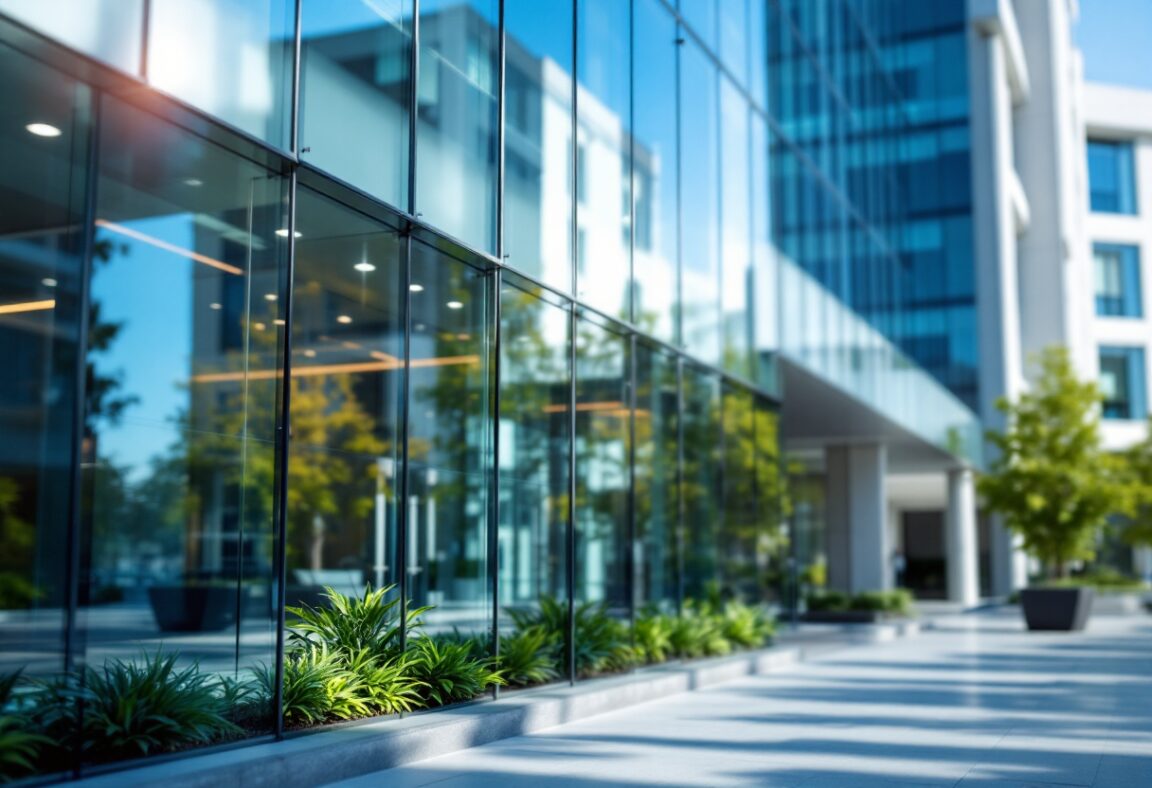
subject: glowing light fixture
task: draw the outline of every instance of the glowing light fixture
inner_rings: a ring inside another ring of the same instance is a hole
[[[416,283],[412,283],[409,288],[411,292],[422,292],[424,289],[423,285]]]
[[[42,283],[44,286],[52,288],[57,286],[58,282],[56,279],[50,277],[42,279]]]
[[[264,295],[264,300],[271,302],[275,302],[278,298],[277,294],[273,293],[269,293]]]
[[[221,310],[223,305],[217,302],[214,302],[209,305],[210,309],[215,310]]]
[[[352,318],[347,315],[339,315],[336,319],[337,322],[343,324],[349,324],[353,322]]]
[[[371,272],[376,270],[376,266],[366,261],[362,261],[354,265],[355,270],[366,273]]]
[[[286,325],[286,321],[282,319],[274,319],[274,324],[278,326],[282,326]]]
[[[180,247],[134,229],[102,219],[97,218],[94,223],[99,227],[151,245],[155,247],[234,275],[243,275],[242,269],[211,257]]]
[[[203,185],[203,181],[197,178],[187,178],[182,181],[184,185],[191,187],[199,187]]]
[[[315,349],[306,349],[303,351],[303,355],[308,358],[313,358],[317,355]]]
[[[266,326],[263,322],[257,322],[253,324],[254,330],[261,331],[265,330]]]
[[[275,231],[275,234],[280,237],[287,238],[289,233],[288,228],[280,228]],[[298,238],[302,237],[302,233],[298,231],[294,231],[294,237]]]
[[[457,310],[462,309],[464,305],[462,302],[453,300],[454,301],[450,301],[445,305],[450,309]]]
[[[0,315],[7,314],[11,314],[54,309],[56,302],[53,298],[44,300],[4,304],[0,304]]]
[[[47,138],[53,138],[61,136],[62,133],[60,129],[49,124],[39,122],[35,122],[26,125],[26,130],[34,135]]]

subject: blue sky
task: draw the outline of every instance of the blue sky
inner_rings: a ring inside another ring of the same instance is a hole
[[[1086,79],[1090,81],[1124,85],[1140,88],[1152,89],[1152,0],[1080,0],[1080,17],[1076,32],[1076,39],[1084,54]]]

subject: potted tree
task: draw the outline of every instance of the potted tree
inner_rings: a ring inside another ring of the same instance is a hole
[[[1033,388],[1012,403],[1002,398],[996,405],[1006,418],[1005,431],[989,430],[985,436],[995,451],[987,473],[979,479],[979,490],[987,510],[1002,515],[1005,526],[1022,537],[1024,549],[1041,562],[1047,580],[1066,580],[1071,561],[1092,558],[1095,532],[1122,505],[1128,487],[1119,480],[1119,460],[1101,448],[1099,432],[1099,404],[1102,396],[1094,383],[1077,378],[1066,348],[1056,347],[1045,350],[1039,357],[1041,375]],[[1021,603],[1029,630],[1078,630],[1084,628],[1091,606],[1093,589],[1085,587],[1058,587],[1058,583],[1021,590]]]

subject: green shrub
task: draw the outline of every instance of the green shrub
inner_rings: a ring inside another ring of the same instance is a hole
[[[204,744],[242,731],[226,717],[228,712],[214,675],[200,672],[196,663],[182,669],[177,668],[177,655],[156,653],[132,662],[109,660],[100,668],[85,668],[82,683],[76,674],[64,675],[40,684],[33,700],[37,725],[62,746],[74,741],[79,731],[81,753],[86,760],[101,761],[146,755],[196,744]]]
[[[31,718],[22,712],[15,697],[15,688],[20,679],[21,671],[0,675],[0,782],[7,782],[32,773],[42,749],[52,744],[52,739],[34,730]]]
[[[812,594],[807,597],[807,610],[814,612],[841,612],[849,609],[850,599],[846,594],[836,591],[828,591],[820,593]]]
[[[388,586],[376,590],[366,587],[363,595],[359,597],[346,596],[329,587],[325,587],[324,595],[328,601],[325,605],[314,607],[306,605],[286,609],[298,619],[292,623],[291,642],[296,646],[305,647],[323,643],[329,650],[353,654],[366,650],[381,658],[393,657],[399,652],[401,628],[399,597],[387,598],[395,586]],[[422,607],[409,610],[407,614],[407,626],[411,630],[421,627],[420,616],[430,608]]]
[[[658,613],[651,613],[637,617],[634,628],[634,638],[635,646],[644,662],[651,664],[663,662],[670,658],[672,654],[672,633],[675,625],[673,617]]]
[[[586,676],[604,672],[624,670],[639,662],[639,656],[631,644],[627,624],[609,615],[606,604],[602,602],[585,602],[576,606],[574,623],[575,635],[575,662],[578,676]],[[518,610],[510,609],[506,612],[520,631],[537,628],[557,638],[558,671],[568,674],[568,653],[564,645],[564,635],[568,630],[568,604],[550,596],[540,598],[539,608],[532,610]]]
[[[499,672],[492,669],[486,660],[477,660],[471,654],[471,646],[467,643],[439,641],[432,637],[422,637],[410,642],[403,672],[416,683],[420,699],[428,705],[446,705],[450,703],[472,699],[484,693],[489,686],[505,683]]]
[[[232,721],[242,724],[256,724],[262,721],[267,721],[271,714],[272,695],[268,693],[259,681],[255,678],[244,680],[235,677],[221,676],[218,680],[217,691],[228,716]]]
[[[734,647],[757,648],[763,645],[775,632],[774,623],[760,607],[748,605],[734,600],[725,605],[722,616],[722,634]]]
[[[283,679],[283,714],[285,722],[292,725],[321,723],[331,718],[346,719],[370,714],[369,694],[362,680],[345,665],[342,655],[332,651],[323,643],[296,649],[285,655]],[[264,691],[273,692],[275,687],[275,669],[266,666],[255,673]]]
[[[388,659],[377,658],[366,650],[345,658],[346,668],[358,677],[367,702],[374,713],[393,714],[420,708],[425,705],[421,696],[422,683],[413,677],[409,662],[410,658],[407,654]]]
[[[672,625],[669,635],[673,654],[681,658],[696,658],[708,656],[722,656],[731,652],[731,644],[724,635],[724,626],[722,617],[708,611],[708,606],[693,605],[689,602],[685,604],[684,610],[681,616],[671,619]]]
[[[538,626],[531,626],[500,638],[498,665],[501,673],[509,686],[526,686],[545,683],[558,678],[560,674],[557,670],[559,644],[555,633],[550,633]]]

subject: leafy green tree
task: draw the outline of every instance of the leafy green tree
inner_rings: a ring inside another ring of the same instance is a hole
[[[1002,514],[1006,526],[1022,536],[1024,549],[1041,560],[1050,576],[1066,577],[1070,560],[1093,558],[1093,536],[1124,499],[1126,489],[1120,479],[1118,458],[1101,449],[1099,431],[1099,404],[1102,396],[1094,383],[1077,378],[1066,348],[1052,346],[1039,356],[1041,375],[1034,388],[1013,403],[1001,398],[996,407],[1006,415],[1006,431],[989,430],[985,436],[997,452],[986,474],[979,479],[979,490],[988,510]]]
[[[1152,414],[1148,420],[1144,439],[1128,448],[1117,457],[1122,464],[1123,479],[1127,488],[1123,516],[1120,525],[1122,539],[1133,546],[1152,546]]]

